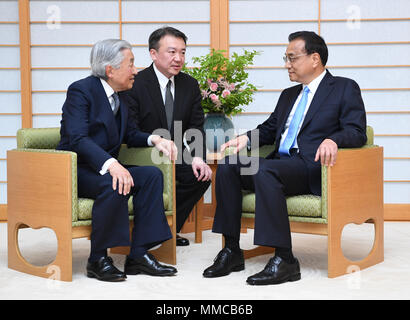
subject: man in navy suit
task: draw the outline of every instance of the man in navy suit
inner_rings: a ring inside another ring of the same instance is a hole
[[[269,118],[255,129],[237,137],[222,146],[222,152],[227,147],[233,147],[236,152],[246,147],[251,148],[275,143],[275,150],[265,158],[255,158],[232,156],[227,159],[225,164],[219,165],[216,176],[216,197],[217,205],[212,232],[223,233],[226,244],[215,260],[214,264],[203,272],[204,277],[217,277],[226,275],[233,271],[244,270],[244,257],[239,245],[242,201],[242,188],[255,192],[255,219],[254,244],[275,247],[275,254],[262,271],[249,277],[247,283],[253,285],[277,284],[289,281],[295,281],[301,279],[299,262],[292,254],[291,236],[286,203],[286,196],[305,194],[321,195],[321,165],[332,166],[336,163],[338,147],[360,147],[366,143],[366,117],[360,89],[356,82],[350,79],[332,76],[325,68],[328,56],[327,46],[322,38],[313,32],[302,31],[289,34],[289,42],[284,58],[290,80],[301,84],[286,89],[281,93],[276,108]],[[257,170],[247,175],[243,169],[249,169],[256,164]]]
[[[117,159],[121,144],[126,142],[129,147],[144,147],[152,145],[175,161],[177,151],[174,143],[159,136],[140,132],[128,116],[128,107],[118,93],[131,88],[136,74],[136,70],[130,44],[123,40],[109,39],[98,42],[93,46],[90,59],[92,75],[75,82],[69,86],[66,99],[62,109],[61,132],[61,140],[57,149],[77,152],[78,168],[78,197],[95,199],[92,212],[91,250],[87,266],[87,276],[105,281],[121,281],[126,279],[126,274],[144,273],[156,276],[172,275],[176,273],[176,268],[158,263],[148,250],[172,237],[164,212],[162,195],[163,189],[163,179],[161,171],[155,167],[123,166]],[[126,260],[124,273],[115,267],[111,258],[107,256],[107,248],[118,246],[130,246],[130,253]],[[128,198],[133,195],[134,223],[131,244],[129,230]]]

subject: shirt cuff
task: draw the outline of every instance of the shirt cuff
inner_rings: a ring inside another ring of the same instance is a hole
[[[103,165],[101,170],[99,171],[100,175],[103,175],[107,173],[108,172],[108,168],[113,162],[117,162],[118,161],[114,158],[111,158],[107,160]]]
[[[154,135],[150,135],[147,139],[147,142],[148,146],[153,147],[154,146],[151,140],[153,136]]]

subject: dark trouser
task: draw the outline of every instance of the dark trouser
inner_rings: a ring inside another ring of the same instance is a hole
[[[212,232],[221,233],[239,239],[242,208],[242,189],[249,190],[255,193],[255,221],[254,244],[274,247],[291,248],[291,237],[286,200],[286,196],[310,193],[308,185],[308,172],[305,162],[296,154],[289,157],[271,159],[242,157],[232,156],[227,159],[225,164],[218,165],[216,177],[216,198],[217,204]],[[258,170],[252,174],[242,174],[249,169],[249,163],[253,166],[258,166]]]
[[[176,164],[176,178],[177,182],[176,191],[176,231],[179,233],[190,213],[195,205],[206,191],[210,185],[210,181],[201,182],[203,181],[197,181],[197,179],[193,173],[192,166],[189,164],[182,163],[184,164]]]
[[[131,246],[131,250],[138,248],[148,248],[152,245],[158,244],[171,238],[172,235],[164,213],[163,198],[163,178],[162,173],[158,168],[149,166],[141,167],[132,166],[127,167],[134,181],[134,186],[129,194],[125,196],[112,189],[112,178],[110,174],[101,175],[87,167],[79,166],[78,171],[78,193],[79,197],[95,199],[92,211],[91,257],[99,255],[108,248],[119,246]],[[133,196],[134,218],[134,226],[132,232],[132,239],[130,244],[128,201],[131,195]]]

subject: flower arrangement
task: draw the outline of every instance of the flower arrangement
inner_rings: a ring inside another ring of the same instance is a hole
[[[200,66],[189,69],[184,66],[184,71],[192,76],[198,81],[202,96],[202,106],[205,113],[222,113],[228,116],[231,116],[243,111],[242,106],[247,105],[253,101],[253,94],[257,91],[256,87],[247,81],[248,74],[245,70],[245,67],[253,64],[253,58],[260,52],[244,50],[242,56],[234,52],[230,58],[225,57],[222,50],[212,50],[209,54],[199,57],[193,57],[192,61]]]

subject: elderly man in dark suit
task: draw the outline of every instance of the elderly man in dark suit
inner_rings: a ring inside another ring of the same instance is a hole
[[[253,285],[277,284],[289,281],[295,281],[301,278],[299,262],[292,254],[291,237],[286,202],[286,196],[312,193],[320,196],[321,176],[321,165],[331,166],[335,164],[338,147],[360,147],[366,143],[366,116],[359,86],[351,79],[333,76],[325,68],[328,55],[327,47],[323,39],[313,32],[301,31],[289,35],[289,43],[284,58],[285,66],[288,71],[290,80],[301,84],[286,89],[281,93],[276,108],[269,118],[255,129],[228,142],[222,146],[222,150],[229,146],[238,151],[246,147],[262,146],[275,143],[275,150],[265,158],[256,158],[251,161],[246,157],[232,157],[218,167],[216,178],[216,191],[217,205],[213,227],[213,231],[224,235],[226,245],[216,258],[214,264],[204,271],[204,277],[217,277],[226,275],[233,271],[244,270],[244,259],[239,244],[242,197],[241,188],[255,191],[255,219],[254,244],[275,247],[275,255],[262,271],[248,278],[247,283]],[[241,174],[243,168],[249,167],[249,162],[259,168],[252,174]],[[257,132],[260,138],[252,140]]]
[[[62,109],[61,138],[58,149],[74,151],[78,156],[78,193],[80,197],[95,199],[92,212],[91,250],[87,266],[87,276],[105,281],[121,281],[126,279],[126,274],[134,274],[143,273],[156,276],[172,275],[176,273],[176,268],[159,264],[147,250],[169,239],[172,235],[165,217],[162,197],[163,179],[161,171],[155,167],[124,166],[116,160],[122,143],[126,143],[130,147],[142,147],[153,145],[172,159],[176,158],[176,147],[172,141],[139,131],[128,115],[128,107],[118,92],[131,89],[136,71],[130,44],[124,40],[108,39],[96,43],[93,47],[90,58],[92,75],[75,82],[69,86],[66,99]],[[107,256],[107,248],[130,245],[128,198],[133,195],[134,219],[130,253],[126,260],[124,273],[115,267],[111,258]]]
[[[163,27],[153,32],[149,38],[149,51],[153,62],[150,66],[137,74],[132,90],[127,91],[129,106],[138,129],[147,133],[160,132],[169,136],[177,145],[180,150],[176,168],[176,179],[178,183],[176,187],[176,231],[179,232],[194,206],[208,188],[212,174],[210,167],[205,162],[206,152],[203,126],[204,118],[204,113],[201,106],[201,96],[198,84],[195,79],[181,71],[185,61],[186,43],[187,38],[183,32],[171,27]],[[179,246],[190,245],[188,240],[177,235],[177,242]]]

